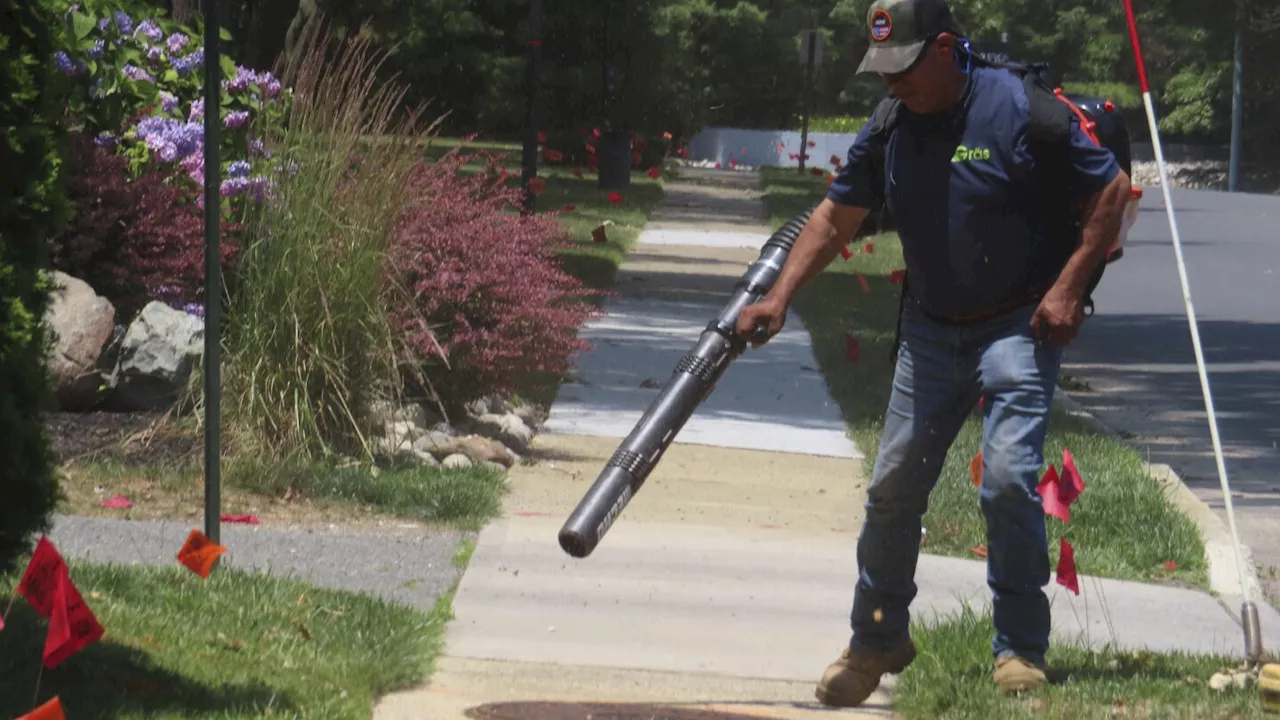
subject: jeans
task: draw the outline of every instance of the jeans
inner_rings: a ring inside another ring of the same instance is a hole
[[[949,449],[980,396],[984,402],[983,479],[979,495],[987,526],[987,582],[993,594],[994,656],[1011,651],[1033,663],[1042,663],[1049,644],[1050,608],[1043,588],[1051,579],[1044,514],[1037,490],[1044,459],[1043,448],[1063,348],[1037,341],[1029,324],[1035,304],[983,322],[965,326],[942,324],[925,316],[908,301],[903,310],[899,357],[865,509],[866,519],[857,544],[858,577],[851,614],[853,648],[886,653],[908,638],[909,606],[918,591],[914,580],[920,548],[921,520]]]

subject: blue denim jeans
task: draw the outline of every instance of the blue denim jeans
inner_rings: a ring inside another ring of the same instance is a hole
[[[909,607],[917,592],[915,575],[920,548],[921,520],[949,449],[980,397],[984,400],[983,481],[978,495],[987,526],[987,580],[993,594],[994,656],[1010,650],[1032,662],[1042,663],[1049,643],[1050,609],[1043,588],[1051,578],[1044,515],[1037,489],[1044,458],[1043,449],[1063,348],[1037,341],[1029,324],[1034,304],[974,325],[944,325],[925,316],[908,301],[903,311],[898,362],[866,506],[866,519],[856,547],[859,572],[851,615],[852,647],[885,652],[907,639]]]

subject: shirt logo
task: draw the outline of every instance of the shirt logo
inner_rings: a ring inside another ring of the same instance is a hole
[[[960,144],[957,148],[951,160],[952,163],[962,162],[990,160],[990,150],[986,148],[968,148]]]

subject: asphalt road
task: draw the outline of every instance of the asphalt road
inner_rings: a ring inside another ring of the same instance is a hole
[[[1204,191],[1174,190],[1171,195],[1219,428],[1240,538],[1250,548],[1274,604],[1280,601],[1280,584],[1267,576],[1280,566],[1280,223],[1280,197]],[[1130,232],[1124,258],[1109,267],[1095,295],[1096,311],[1068,351],[1063,373],[1086,382],[1091,391],[1071,395],[1113,427],[1134,435],[1130,440],[1154,462],[1172,465],[1192,490],[1226,522],[1226,514],[1167,214],[1159,187],[1146,189],[1138,222]]]

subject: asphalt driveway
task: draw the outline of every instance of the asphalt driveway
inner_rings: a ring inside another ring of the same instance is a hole
[[[1280,197],[1175,189],[1172,196],[1216,412],[1241,540],[1250,547],[1274,602],[1280,601],[1280,585],[1275,576],[1280,562]],[[1110,267],[1095,295],[1096,311],[1068,352],[1064,373],[1089,387],[1071,395],[1113,426],[1132,434],[1131,441],[1154,462],[1168,463],[1225,522],[1226,517],[1167,215],[1159,188],[1147,188],[1137,225],[1131,230],[1124,258]]]

